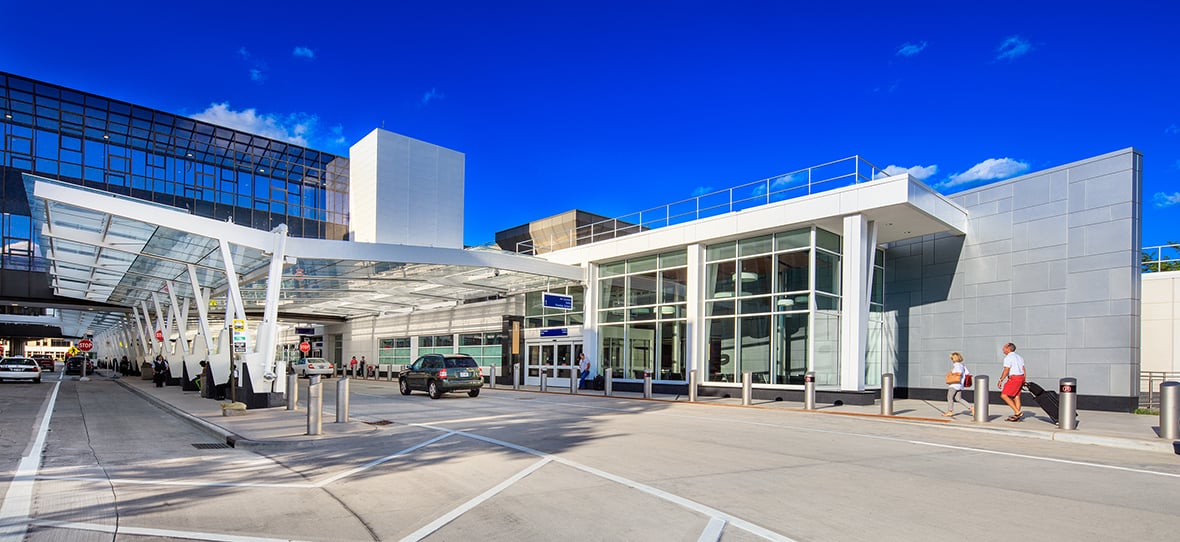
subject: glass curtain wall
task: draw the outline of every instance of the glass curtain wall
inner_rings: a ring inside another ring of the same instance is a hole
[[[812,370],[817,371],[817,383],[832,385],[839,384],[840,236],[821,229],[805,228],[706,246],[705,290],[706,382],[740,382],[742,373],[750,371],[754,383],[777,384],[801,384],[809,366],[809,355],[814,355]]]
[[[380,339],[379,344],[378,356],[380,364],[386,364],[407,365],[412,362],[411,355],[411,338],[404,337],[402,338],[390,338]]]
[[[599,343],[600,368],[611,368],[614,378],[642,379],[645,372],[651,372],[654,380],[682,381],[686,378],[687,310],[687,251],[679,250],[661,254],[645,256],[599,265]]]
[[[569,286],[541,291],[526,292],[525,297],[525,328],[563,327],[584,324],[584,286]],[[543,296],[544,292],[568,295],[572,297],[572,308],[568,310],[543,307]]]
[[[877,250],[874,261],[873,277],[870,301],[869,324],[868,329],[865,374],[865,387],[879,388],[881,383],[881,376],[885,371],[883,366],[886,348],[884,326],[883,282],[885,250]]]
[[[436,336],[422,336],[418,337],[418,343],[419,347],[418,352],[419,356],[427,354],[438,353],[446,354],[455,352],[454,345],[454,335],[438,335]]]
[[[501,365],[502,344],[504,335],[501,331],[489,332],[459,334],[459,345],[458,352],[470,355],[479,365],[484,367]]]

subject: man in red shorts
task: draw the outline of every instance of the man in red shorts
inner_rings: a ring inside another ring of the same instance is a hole
[[[1016,345],[1010,342],[1003,346],[1002,351],[1005,355],[1003,362],[1003,370],[996,385],[1002,390],[1001,397],[1008,406],[1013,409],[1014,414],[1005,420],[1010,421],[1020,421],[1023,416],[1021,404],[1021,394],[1025,379],[1025,364],[1023,359],[1016,351]]]

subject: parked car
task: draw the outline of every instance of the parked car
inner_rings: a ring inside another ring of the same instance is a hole
[[[67,359],[64,369],[64,374],[68,375],[75,374],[82,374],[83,363],[86,363],[86,374],[93,374],[94,370],[94,365],[92,361],[83,356],[75,356]]]
[[[21,356],[6,357],[0,360],[0,380],[31,380],[36,383],[41,383],[41,368],[35,359]]]
[[[53,357],[47,356],[34,356],[34,358],[43,371],[55,372],[55,361]]]
[[[332,363],[323,358],[310,358],[310,357],[294,361],[291,365],[294,374],[305,377],[311,375],[323,375],[330,378],[334,372],[334,368]]]
[[[466,390],[470,397],[477,397],[484,382],[479,366],[471,356],[464,354],[429,354],[420,357],[414,362],[399,373],[399,388],[402,395],[410,395],[413,390],[426,391],[432,399],[438,399],[446,392]]]

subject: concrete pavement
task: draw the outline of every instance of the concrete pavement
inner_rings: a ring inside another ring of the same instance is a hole
[[[918,424],[948,430],[985,432],[1016,437],[1174,454],[1180,454],[1180,442],[1158,438],[1158,416],[1100,411],[1078,411],[1078,429],[1071,431],[1060,430],[1030,399],[1025,406],[1026,416],[1022,422],[1004,422],[1009,412],[1005,405],[990,405],[989,422],[974,422],[966,410],[950,418],[941,415],[946,405],[940,401],[895,399],[893,416],[882,416],[879,402],[873,406],[818,404],[815,415],[856,416],[888,423]],[[132,378],[118,379],[122,385],[236,447],[251,447],[272,445],[311,446],[344,438],[362,438],[377,432],[377,427],[360,421],[345,424],[335,423],[335,379],[326,379],[324,386],[323,435],[307,436],[306,381],[302,381],[299,409],[292,411],[281,408],[250,410],[245,416],[223,417],[219,401],[201,398],[197,392],[182,392],[179,387],[155,388],[150,381]],[[732,408],[781,409],[804,412],[802,403],[782,401],[755,401],[749,406],[742,406],[740,398],[698,397],[701,407]],[[655,394],[650,401],[687,402],[687,396]],[[645,401],[639,393],[615,392],[613,397]],[[396,391],[396,383],[382,380],[357,380],[362,382],[389,386],[391,392]],[[515,393],[542,394],[537,387],[523,386]],[[578,395],[603,397],[603,392],[584,390]],[[569,395],[569,389],[551,389],[546,394]],[[504,386],[497,386],[498,390],[512,390]]]

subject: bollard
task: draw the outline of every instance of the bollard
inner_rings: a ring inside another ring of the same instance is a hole
[[[613,369],[608,367],[605,372],[604,387],[604,395],[609,397],[613,395]]]
[[[309,377],[309,387],[307,417],[307,435],[322,435],[322,384],[318,375],[313,375]]]
[[[741,404],[748,407],[751,403],[752,385],[752,372],[742,372],[742,391]]]
[[[287,374],[287,410],[296,410],[298,399],[298,392],[297,375],[293,374]]]
[[[1171,381],[1161,383],[1160,388],[1160,438],[1173,440],[1180,439],[1180,382]]]
[[[697,402],[697,372],[695,369],[689,371],[688,396],[688,402]]]
[[[644,370],[643,393],[643,397],[646,399],[652,399],[652,372]]]
[[[349,418],[349,396],[350,378],[342,378],[337,382],[336,391],[336,423],[347,423]]]
[[[973,375],[975,393],[974,398],[974,407],[975,411],[974,418],[974,422],[985,422],[989,421],[989,376],[980,374],[982,375]]]
[[[542,369],[540,373],[540,392],[547,392],[547,369]]]
[[[496,366],[493,365],[488,367],[490,373],[489,384],[489,389],[494,389],[496,382]]]
[[[890,416],[894,414],[893,403],[894,381],[894,375],[891,373],[882,374],[881,397],[881,415]]]
[[[519,390],[520,382],[520,363],[514,363],[513,365],[512,382],[514,390]]]
[[[571,368],[570,387],[569,391],[571,395],[578,394],[578,383],[579,379],[575,376],[580,372],[576,368],[572,369]]]
[[[805,373],[804,380],[804,410],[816,410],[815,391],[815,371]]]
[[[387,381],[392,382],[393,380],[393,375],[394,371],[393,370],[394,366],[395,365],[391,364],[388,366],[387,377]]]
[[[1076,378],[1066,377],[1059,380],[1059,403],[1058,424],[1061,429],[1071,431],[1076,429],[1076,408],[1077,382]]]

